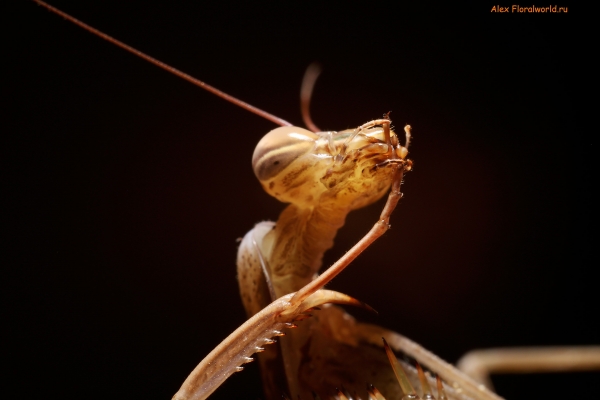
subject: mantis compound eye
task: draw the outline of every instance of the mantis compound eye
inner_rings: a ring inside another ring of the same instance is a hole
[[[286,126],[274,129],[265,135],[260,141],[255,149],[252,160],[253,169],[255,174],[260,181],[264,181],[274,177],[289,166],[293,161],[314,149],[318,135],[303,128]]]

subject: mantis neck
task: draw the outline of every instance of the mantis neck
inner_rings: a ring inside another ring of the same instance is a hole
[[[274,230],[269,233],[273,246],[268,258],[270,273],[276,296],[280,297],[286,294],[297,291],[311,281],[321,266],[324,253],[333,246],[333,240],[339,228],[343,226],[346,216],[351,209],[349,205],[340,204],[339,201],[321,201],[317,206],[304,208],[291,204],[281,213]]]

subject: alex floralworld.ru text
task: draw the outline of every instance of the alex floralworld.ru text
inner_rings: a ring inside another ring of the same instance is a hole
[[[518,5],[513,5],[505,7],[498,5],[494,5],[491,10],[491,12],[496,13],[568,13],[568,7],[560,7],[556,5],[543,6],[543,7],[534,5],[525,7]]]

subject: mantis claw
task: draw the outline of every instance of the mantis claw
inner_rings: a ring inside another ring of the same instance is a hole
[[[276,300],[248,320],[237,329],[201,361],[184,382],[179,391],[174,395],[173,400],[198,400],[205,399],[211,394],[232,374],[243,370],[242,364],[249,363],[253,353],[264,351],[263,345],[276,342],[272,338],[284,334],[281,329],[297,327],[291,321],[297,321],[299,317],[308,318],[306,311],[328,303],[354,305],[373,310],[369,306],[347,295],[330,290],[320,289],[300,301],[293,300],[295,293],[291,293]]]

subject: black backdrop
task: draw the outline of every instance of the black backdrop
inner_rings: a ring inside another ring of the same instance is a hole
[[[405,197],[392,219],[393,229],[329,286],[370,303],[380,314],[376,317],[358,311],[354,314],[407,335],[451,362],[470,349],[484,347],[599,343],[599,329],[593,323],[598,304],[593,275],[592,156],[594,141],[576,105],[582,59],[577,46],[588,46],[577,22],[584,11],[566,3],[568,14],[491,14],[492,4],[450,3],[443,7],[376,3],[273,2],[268,5],[117,1],[57,2],[53,4],[102,30],[243,100],[300,125],[298,94],[302,75],[309,62],[320,61],[325,69],[317,85],[313,106],[314,119],[321,128],[339,130],[358,125],[389,111],[398,128],[410,122],[414,136],[411,158],[416,162],[403,187]],[[5,230],[4,299],[5,364],[10,368],[8,389],[20,388],[23,397],[169,399],[199,360],[244,320],[235,278],[236,241],[258,221],[276,218],[283,207],[264,193],[251,172],[250,159],[256,141],[274,126],[100,40],[33,4],[22,0],[5,19],[10,29],[5,50],[3,141],[4,161]],[[500,393],[511,399],[538,397],[543,393],[575,393],[599,378],[593,373],[541,376],[499,376],[494,380]],[[351,215],[325,262],[330,264],[368,230],[380,212],[382,202]],[[237,374],[215,393],[216,399],[261,397],[256,367]]]

